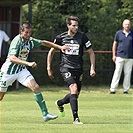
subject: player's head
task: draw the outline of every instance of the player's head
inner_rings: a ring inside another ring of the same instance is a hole
[[[32,27],[30,23],[28,22],[24,22],[20,27],[20,33],[22,37],[24,40],[25,41],[29,39],[32,33]]]
[[[71,35],[75,35],[77,33],[78,29],[78,19],[79,21],[78,17],[74,16],[69,16],[66,20],[67,28],[68,26],[68,31]]]
[[[78,17],[74,16],[70,16],[66,18],[66,24],[72,25],[71,24],[71,20],[79,22],[77,21],[79,20]]]

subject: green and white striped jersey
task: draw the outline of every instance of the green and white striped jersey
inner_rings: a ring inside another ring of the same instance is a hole
[[[12,41],[10,45],[10,48],[9,49],[7,58],[5,62],[2,66],[1,70],[2,72],[6,72],[8,74],[15,74],[19,72],[26,67],[25,65],[21,65],[10,62],[9,58],[11,55],[15,55],[18,58],[22,60],[27,60],[30,50],[34,48],[35,46],[39,46],[42,45],[42,40],[40,40],[30,37],[30,39],[28,41],[24,42],[20,34],[16,36]]]

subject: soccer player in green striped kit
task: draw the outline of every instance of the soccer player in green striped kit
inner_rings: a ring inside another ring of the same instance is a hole
[[[31,73],[27,70],[26,66],[34,68],[37,66],[36,62],[28,62],[27,59],[30,51],[33,47],[42,45],[48,47],[53,47],[62,51],[63,51],[68,48],[65,46],[60,46],[53,43],[45,40],[41,40],[37,39],[31,37],[32,31],[32,27],[30,23],[26,22],[24,22],[20,27],[20,34],[15,37],[12,41],[10,45],[10,46],[7,58],[5,62],[2,66],[1,68],[0,79],[0,100],[2,100],[7,90],[8,86],[12,85],[12,83],[16,80],[23,85],[29,88],[33,91],[35,99],[39,106],[41,110],[44,121],[46,122],[46,121],[55,119],[59,116],[55,115],[53,115],[49,113],[44,99],[41,92],[40,91],[39,85],[36,82],[34,78]]]

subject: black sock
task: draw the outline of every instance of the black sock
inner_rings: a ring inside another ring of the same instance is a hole
[[[77,117],[78,119],[78,103],[77,96],[78,98],[77,94],[72,94],[70,98],[70,103],[73,115],[74,121]]]
[[[66,95],[63,99],[57,101],[59,102],[58,103],[57,102],[58,106],[62,106],[62,105],[70,103],[70,98],[71,94],[70,93]]]

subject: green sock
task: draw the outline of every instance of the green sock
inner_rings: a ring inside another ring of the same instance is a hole
[[[41,93],[34,93],[34,95],[35,99],[39,106],[42,112],[42,115],[45,116],[49,113],[48,112],[45,102]]]

